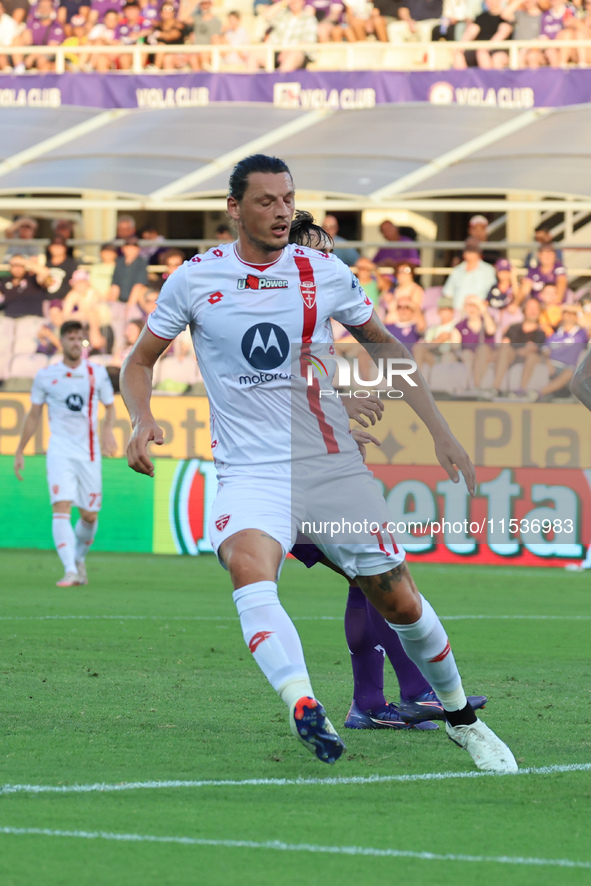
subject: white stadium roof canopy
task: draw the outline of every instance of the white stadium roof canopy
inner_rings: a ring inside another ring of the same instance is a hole
[[[151,110],[101,110],[66,106],[56,109],[12,108],[0,110],[0,209],[40,209],[100,208],[178,210],[207,210],[224,208],[228,177],[233,164],[250,153],[263,152],[284,158],[292,170],[300,203],[311,209],[413,209],[418,211],[477,209],[481,211],[542,208],[542,202],[552,197],[552,209],[591,210],[591,104],[551,109],[512,110],[419,104],[380,105],[370,110],[348,111],[285,110],[268,105],[215,104],[203,108]]]

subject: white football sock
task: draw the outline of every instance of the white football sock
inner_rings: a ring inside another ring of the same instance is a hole
[[[422,614],[416,623],[408,625],[401,625],[389,623],[391,628],[396,631],[406,654],[417,666],[436,692],[446,710],[461,710],[467,703],[457,666],[445,631],[437,615],[428,601],[421,594]]]
[[[240,588],[232,594],[239,614],[244,639],[258,665],[268,680],[289,707],[301,697],[306,695],[313,696],[300,639],[295,626],[279,602],[276,583],[271,581],[260,581]]]
[[[63,564],[65,572],[76,572],[75,559],[75,552],[76,544],[74,532],[72,527],[70,515],[57,513],[53,514],[52,525],[52,531],[54,543],[59,557]]]
[[[98,519],[91,523],[86,522],[80,517],[75,526],[75,536],[76,540],[75,553],[75,558],[76,562],[85,560],[88,550],[94,539],[98,526]]]

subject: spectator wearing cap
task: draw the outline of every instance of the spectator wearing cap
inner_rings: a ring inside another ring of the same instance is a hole
[[[424,335],[424,341],[417,343],[413,352],[414,357],[421,372],[425,365],[433,366],[439,357],[445,359],[451,356],[455,345],[459,344],[459,335],[456,329],[456,321],[452,298],[447,296],[441,296],[437,303],[437,310],[439,317],[439,323],[426,329]]]
[[[421,264],[418,251],[414,248],[405,246],[400,248],[388,247],[381,247],[374,256],[373,260],[376,265],[387,261],[394,265],[398,265],[404,263],[417,267]],[[401,235],[398,227],[390,220],[384,220],[380,226],[380,231],[385,240],[391,243],[412,243],[411,238]]]
[[[556,285],[560,298],[560,302],[564,301],[567,288],[567,275],[565,267],[557,260],[555,250],[552,244],[544,244],[539,248],[536,261],[531,263],[528,268],[527,275],[523,278],[518,301],[522,301],[531,295],[538,297],[545,285],[550,284]]]
[[[539,360],[540,348],[546,340],[546,335],[540,324],[541,307],[537,299],[529,298],[523,306],[523,318],[521,322],[511,325],[505,332],[500,346],[487,348],[489,361],[495,363],[493,385],[489,393],[494,397],[499,396],[503,380],[510,366],[516,363],[524,363],[523,372],[528,379]],[[524,392],[523,386],[515,393],[519,396],[523,396]]]
[[[488,240],[488,233],[489,223],[487,218],[481,214],[470,217],[468,224],[468,238],[475,238],[480,242],[482,249],[482,256],[485,261],[494,265],[497,260],[501,257],[498,250],[491,249]]]
[[[69,291],[70,287],[69,282],[78,265],[77,261],[68,255],[66,242],[63,237],[53,236],[47,248],[47,259],[45,267],[40,270],[40,277],[44,279],[44,284],[50,297],[54,299],[63,299]]]
[[[463,253],[463,261],[453,269],[443,287],[443,294],[452,297],[455,311],[463,311],[464,301],[468,295],[474,295],[480,300],[485,300],[487,295],[498,279],[492,265],[483,261],[482,256],[482,248],[480,242],[474,238],[467,238]]]
[[[587,344],[588,339],[587,332],[578,325],[578,318],[579,306],[575,304],[565,304],[562,308],[562,321],[558,330],[548,337],[545,345],[542,349],[542,356],[549,370],[550,380],[538,393],[529,392],[530,398],[540,400],[550,399],[556,393],[569,394],[568,386],[576,368],[579,359]],[[524,373],[522,383],[522,387],[526,390],[534,368],[533,365],[528,376]]]
[[[127,304],[137,286],[138,292],[134,297],[135,301],[148,287],[147,264],[140,254],[139,242],[137,237],[128,237],[121,246],[122,255],[117,258],[113,278],[108,297],[109,301],[117,301]]]
[[[219,42],[222,31],[223,24],[220,18],[214,14],[212,7],[212,0],[201,0],[195,9],[192,15],[193,33],[192,38],[192,42],[197,45],[210,45],[215,42]],[[192,70],[201,70],[205,64],[209,63],[210,53],[192,53],[189,57],[189,62]]]
[[[13,222],[6,231],[6,237],[9,239],[24,240],[31,240],[35,238],[37,232],[38,224],[35,219],[28,217],[20,217]],[[33,258],[37,258],[42,255],[42,251],[38,245],[34,243],[9,244],[4,257],[9,258],[13,255],[17,255]]]
[[[0,280],[0,310],[4,310],[5,316],[15,318],[26,316],[44,316],[43,305],[48,296],[37,269],[37,273],[31,272],[31,259],[19,254],[10,256],[9,265],[9,277]]]
[[[356,265],[360,257],[359,253],[356,249],[338,244],[346,244],[346,239],[339,235],[339,223],[337,218],[332,214],[326,214],[322,223],[322,226],[332,239],[335,245],[333,249],[334,254],[349,267]]]
[[[547,222],[539,224],[535,229],[534,234],[534,239],[538,246],[538,250],[543,246],[550,245],[554,247],[557,262],[564,266],[564,259],[562,250],[556,246],[553,240],[551,229]],[[537,252],[530,251],[525,258],[524,265],[527,268],[537,266],[538,256]]]
[[[486,297],[491,315],[497,326],[497,334],[500,339],[508,327],[520,321],[523,317],[519,304],[519,284],[516,272],[509,260],[501,257],[495,263],[494,268],[496,272],[496,283],[490,290]]]

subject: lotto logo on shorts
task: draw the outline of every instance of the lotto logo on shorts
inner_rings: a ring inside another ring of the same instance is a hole
[[[222,293],[218,291],[210,296],[207,301],[212,305],[218,303],[223,298],[223,294]]]
[[[215,525],[218,531],[223,531],[228,524],[230,519],[231,515],[223,515],[215,521]]]

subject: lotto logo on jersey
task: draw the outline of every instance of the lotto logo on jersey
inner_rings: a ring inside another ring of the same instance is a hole
[[[218,531],[223,531],[230,521],[231,515],[223,515],[215,521],[215,526]]]
[[[68,409],[74,412],[79,412],[82,410],[84,403],[83,398],[79,394],[73,393],[75,394],[71,394],[67,397],[65,402]]]
[[[237,284],[238,290],[244,290],[249,289],[254,290],[277,289],[287,288],[288,284],[287,280],[260,278],[254,275],[249,274],[246,278],[238,279]]]

